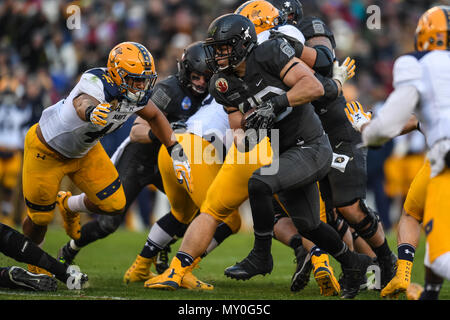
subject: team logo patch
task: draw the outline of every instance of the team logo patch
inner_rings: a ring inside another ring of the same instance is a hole
[[[318,20],[314,20],[312,23],[315,35],[316,34],[325,34],[325,29],[323,24],[322,21]]]
[[[187,96],[185,97],[184,98],[181,103],[181,106],[183,110],[187,110],[191,107],[192,103],[190,98]]]
[[[290,58],[291,58],[295,55],[295,51],[290,44],[286,42],[282,42],[282,44],[280,46],[281,51],[285,54]]]
[[[223,78],[219,78],[215,83],[216,90],[222,93],[224,93],[228,91],[228,84],[227,80]]]
[[[346,160],[342,157],[336,157],[334,161],[334,162],[338,163],[342,163]]]

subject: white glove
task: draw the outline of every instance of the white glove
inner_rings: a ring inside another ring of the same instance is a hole
[[[184,181],[186,184],[187,190],[192,193],[193,191],[193,183],[191,175],[191,170],[188,158],[187,158],[181,145],[177,141],[172,147],[167,148],[173,162],[173,167],[178,181],[181,185]]]
[[[86,120],[88,120],[92,123],[96,125],[101,127],[105,127],[107,123],[107,119],[112,109],[111,105],[108,103],[103,103],[99,104],[95,107],[88,107],[86,110]]]
[[[343,65],[339,65],[338,61],[335,61],[333,65],[333,76],[332,78],[340,82],[342,86],[344,85],[345,81],[352,78],[355,74],[356,65],[355,64],[355,60],[350,58],[351,57],[347,57],[342,64]]]
[[[372,116],[371,112],[369,112],[365,113],[361,104],[357,101],[352,101],[347,103],[345,109],[344,109],[347,117],[350,122],[351,122],[352,126],[356,131],[361,132],[361,127],[365,124],[369,122]]]

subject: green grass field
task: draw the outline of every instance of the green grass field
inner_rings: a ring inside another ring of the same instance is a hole
[[[339,297],[324,297],[320,296],[318,287],[313,277],[305,289],[300,292],[293,293],[289,290],[291,277],[295,269],[293,250],[274,240],[273,244],[274,269],[270,275],[262,276],[257,276],[247,281],[238,281],[225,277],[223,273],[224,269],[245,257],[248,253],[253,243],[253,234],[242,232],[229,238],[206,258],[202,262],[199,269],[194,271],[198,278],[214,285],[215,289],[209,292],[199,292],[181,289],[174,292],[145,289],[142,283],[135,283],[128,285],[122,283],[123,274],[132,263],[144,244],[147,234],[119,229],[116,233],[105,239],[98,241],[83,249],[74,262],[89,276],[90,287],[82,291],[72,291],[67,289],[64,284],[60,283],[57,292],[48,294],[0,289],[0,300],[72,300],[76,299],[91,300],[191,300],[339,300]],[[56,255],[57,249],[68,240],[62,227],[51,227],[47,235],[43,248],[52,255]],[[423,284],[424,274],[423,263],[424,245],[423,238],[416,254],[412,277],[412,281]],[[357,296],[355,300],[380,300],[378,291],[364,291]],[[8,266],[13,265],[26,266],[0,254],[0,266]],[[446,280],[440,295],[441,300],[450,299],[450,287]],[[388,237],[392,249],[396,247],[395,234],[391,233]],[[333,259],[332,262],[337,277],[340,273],[340,268]],[[178,241],[172,247],[171,258],[182,241]]]

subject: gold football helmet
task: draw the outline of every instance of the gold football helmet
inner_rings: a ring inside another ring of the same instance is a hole
[[[415,37],[415,47],[417,51],[432,50],[450,50],[449,28],[450,22],[450,6],[435,6],[424,13],[419,20],[416,30]]]
[[[125,97],[129,100],[136,103],[143,101],[155,84],[157,77],[154,60],[149,50],[139,43],[131,42],[122,42],[114,47],[109,54],[107,65],[108,72],[114,83],[120,87],[125,94]]]
[[[248,18],[255,25],[256,33],[258,34],[264,31],[272,28],[279,24],[281,21],[280,15],[278,9],[273,6],[272,4],[267,1],[261,0],[252,0],[244,3],[235,10],[234,14],[239,14]]]

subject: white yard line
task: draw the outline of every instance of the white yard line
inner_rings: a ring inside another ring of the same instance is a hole
[[[74,295],[56,294],[52,293],[45,294],[41,294],[37,292],[31,293],[27,292],[5,291],[1,291],[0,289],[0,295],[5,295],[26,296],[37,296],[41,297],[45,299],[45,297],[51,297],[72,298],[88,299],[109,300],[129,300],[129,299],[121,297],[107,296],[96,296],[82,295],[78,296]]]

